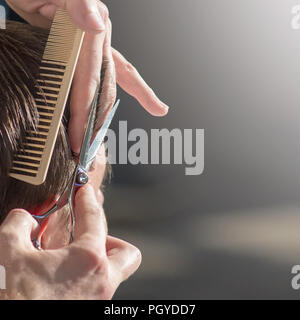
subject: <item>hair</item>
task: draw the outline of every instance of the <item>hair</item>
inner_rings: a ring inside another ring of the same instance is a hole
[[[0,30],[0,133],[1,137],[0,146],[0,224],[12,208],[23,208],[27,210],[38,207],[43,204],[54,199],[56,195],[63,192],[70,178],[75,166],[66,131],[69,117],[69,102],[67,105],[65,114],[61,124],[46,180],[42,185],[36,186],[28,184],[10,177],[9,172],[12,165],[13,156],[18,149],[22,147],[26,131],[37,124],[38,117],[34,98],[39,74],[39,68],[49,31],[21,23],[7,21],[6,30]]]

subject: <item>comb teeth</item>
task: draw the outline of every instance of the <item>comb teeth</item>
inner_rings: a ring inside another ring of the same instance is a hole
[[[56,14],[51,29],[40,66],[40,75],[37,84],[35,98],[39,120],[36,129],[28,131],[26,135],[22,150],[20,150],[14,156],[10,176],[28,183],[39,185],[45,181],[53,150],[56,140],[61,120],[65,107],[82,42],[84,34],[82,30],[76,28],[71,21],[66,11],[59,9]]]

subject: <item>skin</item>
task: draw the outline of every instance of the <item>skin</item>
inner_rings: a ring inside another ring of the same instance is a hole
[[[44,251],[38,251],[32,244],[31,239],[36,238],[39,228],[37,223],[28,212],[21,209],[12,210],[0,227],[0,265],[5,266],[7,277],[7,290],[0,292],[0,298],[5,299],[111,299],[119,284],[136,271],[141,261],[140,251],[129,243],[107,235],[106,221],[102,205],[103,197],[99,192],[104,170],[103,162],[97,159],[88,184],[81,188],[76,195],[75,202],[76,227],[74,241],[71,245],[64,246],[55,219],[59,219],[59,213],[53,216],[53,221],[49,223],[43,242]],[[116,98],[116,82],[129,94],[133,96],[153,116],[163,116],[168,113],[168,108],[155,94],[132,65],[116,50],[111,47],[111,24],[107,7],[99,0],[10,0],[6,2],[21,16],[34,26],[49,27],[58,7],[66,9],[74,23],[79,27],[87,31],[79,59],[73,82],[73,89],[71,93],[71,118],[69,128],[69,134],[73,151],[79,152],[90,107],[95,90],[99,83],[99,76],[103,63],[107,63],[107,71],[111,76],[106,79],[113,79],[104,84],[107,88],[104,95],[100,98],[107,102],[107,108],[98,114],[98,129]]]
[[[73,151],[77,153],[79,152],[84,131],[92,99],[96,88],[99,82],[99,77],[102,61],[103,39],[103,35],[107,29],[109,34],[111,31],[111,24],[107,7],[100,0],[7,0],[7,3],[21,16],[26,20],[33,25],[44,27],[49,27],[52,20],[58,7],[66,9],[74,23],[83,30],[87,31],[82,49],[73,83],[74,86],[71,95],[71,118],[69,128],[69,134]],[[123,55],[116,50],[110,47],[109,36],[104,45],[109,44],[109,49],[116,68],[116,78],[117,82],[126,92],[132,96],[151,114],[155,116],[163,116],[167,114],[168,110],[168,106],[161,101],[143,79],[134,66],[125,59]],[[107,110],[103,113],[99,115],[99,125],[103,122],[103,118],[107,113],[112,104],[110,104]]]
[[[69,217],[69,209],[67,205],[66,207],[59,210],[50,216],[47,226],[46,230],[43,235],[42,240],[42,248],[47,250],[60,248],[69,244],[69,239],[70,233],[65,224],[71,221],[66,217]],[[105,167],[106,162],[105,151],[104,145],[102,145],[99,151],[95,161],[92,165],[89,172],[89,183],[93,186],[98,202],[103,206],[104,201],[104,197],[100,189],[103,179],[105,175]],[[53,205],[53,203],[40,212],[40,213],[47,212]],[[105,224],[106,233],[107,235],[107,225],[105,220]],[[76,207],[76,201],[75,204]]]
[[[105,150],[102,148],[89,175],[89,183],[80,189],[76,195],[75,204],[75,211],[76,223],[74,240],[71,245],[59,247],[54,237],[48,241],[43,242],[45,246],[50,248],[42,251],[37,250],[33,245],[31,239],[35,238],[39,230],[38,224],[26,210],[18,209],[11,211],[0,227],[0,265],[5,266],[7,280],[6,284],[7,290],[0,290],[0,298],[6,299],[110,299],[122,281],[126,280],[139,267],[141,260],[140,251],[129,243],[107,235],[107,227],[103,207],[103,198],[99,192],[99,188],[103,178],[104,170],[103,158]],[[57,234],[62,231],[56,228]],[[50,226],[49,231],[54,232]]]

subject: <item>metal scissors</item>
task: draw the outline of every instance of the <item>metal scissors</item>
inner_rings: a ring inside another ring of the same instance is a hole
[[[102,126],[91,144],[93,133],[100,87],[98,87],[95,94],[92,105],[80,152],[77,164],[73,173],[64,191],[53,206],[52,208],[42,215],[32,215],[39,223],[41,227],[38,237],[33,242],[37,249],[42,250],[41,245],[41,238],[46,227],[48,219],[52,214],[69,203],[72,229],[71,230],[70,243],[73,241],[75,224],[75,217],[73,205],[74,197],[77,190],[88,182],[88,172],[106,135],[108,129],[121,100],[118,100],[109,113]]]

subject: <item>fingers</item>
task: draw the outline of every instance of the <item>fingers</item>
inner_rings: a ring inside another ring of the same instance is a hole
[[[17,241],[19,246],[24,246],[34,248],[32,244],[31,239],[35,238],[39,230],[39,226],[36,220],[26,211],[22,209],[13,209],[8,215],[2,224],[0,230],[1,235],[5,235],[6,240],[10,242],[15,246]]]
[[[49,20],[53,20],[57,9],[57,6],[53,4],[49,3],[51,4],[46,4],[39,9],[39,11],[40,15],[41,15]],[[50,28],[50,25],[49,26]]]
[[[106,32],[97,35],[87,34],[81,52],[74,78],[71,96],[71,117],[69,125],[69,133],[72,150],[77,153],[79,153],[92,101],[97,87],[100,81],[100,72],[102,72],[101,94],[99,100],[99,105],[95,130],[95,134],[99,130],[107,115],[114,103],[116,98],[116,74],[114,62],[111,49],[111,23],[109,18],[106,24]]]
[[[96,194],[92,185],[88,184],[83,187],[79,189],[76,195],[75,200],[75,214],[76,222],[75,227],[74,240],[73,244],[76,245],[80,244],[83,247],[87,247],[93,249],[97,252],[101,253],[105,253],[106,233],[106,223],[103,210],[97,198],[98,194]]]
[[[71,96],[71,101],[70,112],[71,116],[68,130],[72,149],[75,153],[79,153],[90,109],[96,89],[100,82],[100,76],[103,54],[103,45],[105,38],[105,31],[96,35],[87,33],[84,40],[73,81]]]
[[[98,193],[99,189],[102,184],[106,169],[106,158],[105,147],[103,143],[100,148],[92,165],[88,174],[89,178],[89,184],[93,187],[96,194]]]
[[[103,53],[102,75],[101,92],[99,100],[99,106],[98,110],[96,127],[96,131],[100,129],[104,121],[115,102],[116,98],[117,91],[116,84],[116,73],[115,66],[112,54],[111,44],[111,40],[112,26],[109,18],[106,27],[106,37],[104,42]]]
[[[163,116],[167,114],[169,107],[161,101],[143,79],[134,66],[127,61],[116,49],[112,49],[114,61],[115,62],[117,77],[117,82],[122,89],[132,96],[151,114],[155,116]]]
[[[118,239],[114,237],[108,236],[107,238],[107,242],[106,246],[107,254],[110,264],[113,269],[115,273],[116,277],[119,281],[117,285],[130,277],[138,268],[141,263],[142,258],[139,250],[134,246],[122,240]]]
[[[47,3],[67,10],[74,23],[80,28],[86,31],[91,32],[100,32],[105,30],[105,23],[109,16],[109,12],[107,8],[101,1],[97,0],[48,0]],[[42,15],[43,9],[39,11]]]
[[[7,0],[7,2],[13,10],[30,23],[36,26],[45,27],[50,27],[50,20],[53,20],[57,8],[62,8],[67,10],[73,22],[80,28],[89,32],[97,33],[105,30],[105,23],[109,16],[109,12],[106,6],[99,0],[26,0],[28,1],[20,0]]]

